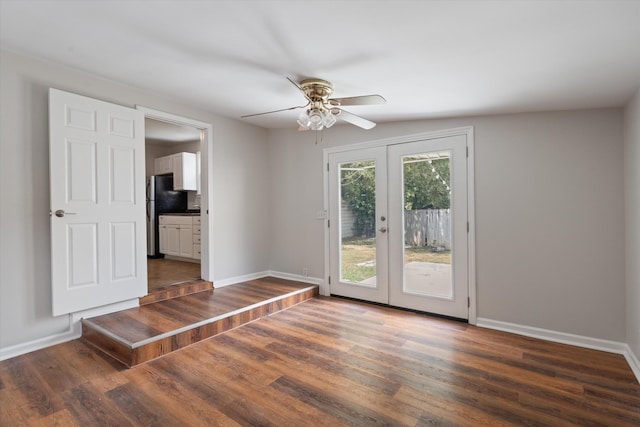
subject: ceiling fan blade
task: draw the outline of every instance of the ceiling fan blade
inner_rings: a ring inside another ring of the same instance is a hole
[[[374,105],[385,104],[386,102],[385,98],[379,95],[368,95],[352,97],[340,98],[332,98],[328,100],[330,103],[334,102],[342,106],[351,105],[349,106],[362,105]]]
[[[376,126],[376,123],[342,109],[338,109],[342,112],[337,116],[341,118],[345,121],[352,124],[367,130],[372,128]]]
[[[302,91],[302,89],[298,83],[293,80],[289,77],[286,77],[289,82],[290,82],[300,90]]]
[[[293,80],[289,77],[286,77],[289,82],[291,82],[303,95],[309,102],[309,105],[312,101],[307,94],[298,83]]]
[[[260,113],[252,114],[241,116],[241,118],[246,118],[256,116],[263,115],[280,112],[303,108],[307,107],[309,104],[308,102],[306,105],[287,108],[276,110]]]

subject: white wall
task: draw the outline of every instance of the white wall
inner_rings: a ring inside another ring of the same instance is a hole
[[[625,162],[624,168],[625,174],[625,224],[626,246],[626,324],[627,342],[634,353],[636,358],[640,360],[640,89],[625,108],[624,128],[625,132],[624,158]]]
[[[0,262],[0,351],[13,347],[63,333],[69,329],[69,319],[65,315],[54,319],[51,315],[50,242],[49,215],[48,88],[51,87],[131,107],[137,104],[213,124],[213,193],[212,209],[215,241],[214,256],[214,281],[267,270],[269,261],[269,215],[255,213],[268,205],[269,181],[263,178],[268,175],[266,132],[262,129],[185,106],[145,91],[129,87],[82,72],[0,50],[0,183]]]
[[[470,125],[475,127],[476,173],[477,308],[479,317],[614,341],[625,341],[624,216],[622,111],[618,109],[595,110],[508,115],[381,124],[369,132],[350,126],[336,126],[325,132],[323,145],[314,145],[312,132],[274,130],[269,133],[272,202],[272,244],[271,269],[299,274],[303,267],[309,268],[310,276],[323,277],[323,223],[315,219],[315,211],[322,208],[322,148]]]

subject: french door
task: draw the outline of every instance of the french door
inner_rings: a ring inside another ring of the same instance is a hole
[[[467,172],[466,135],[451,136],[329,154],[330,288],[333,294],[465,319],[469,317],[468,245]]]

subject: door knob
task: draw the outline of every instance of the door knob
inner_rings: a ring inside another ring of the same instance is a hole
[[[55,213],[56,217],[64,217],[66,213],[66,215],[75,215],[75,213],[69,212],[64,212],[66,211],[59,209],[61,210],[56,210]]]
[[[387,232],[387,228],[386,227],[382,227],[378,230],[383,233]]]

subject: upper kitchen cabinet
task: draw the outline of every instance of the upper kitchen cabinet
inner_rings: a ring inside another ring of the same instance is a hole
[[[154,160],[154,175],[160,175],[169,174],[173,173],[173,154],[168,156],[161,157]]]
[[[196,190],[196,194],[200,195],[201,193],[201,153],[199,150],[196,154],[196,184],[197,188]]]
[[[197,182],[196,153],[181,152],[167,156],[154,159],[154,172],[156,175],[173,174],[174,190],[192,191],[196,191],[198,186]]]
[[[173,156],[174,190],[189,190],[196,191],[197,189],[196,153],[179,153]]]

